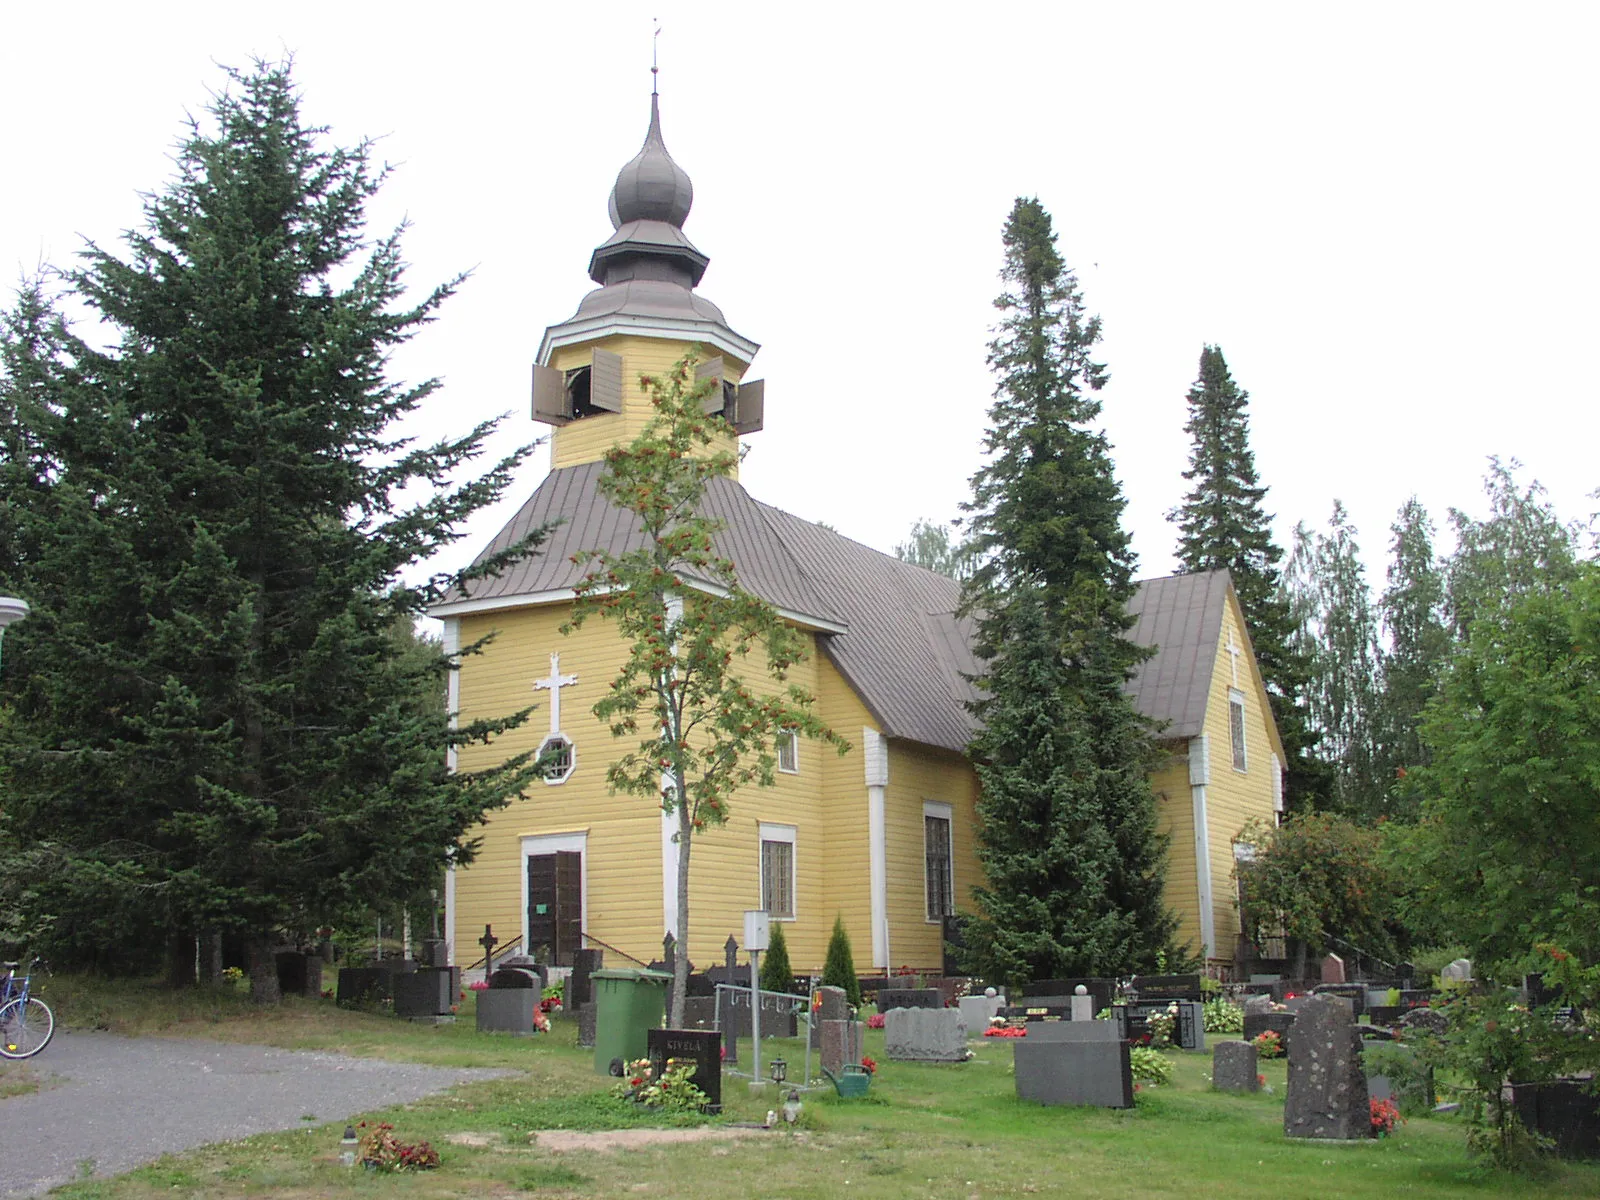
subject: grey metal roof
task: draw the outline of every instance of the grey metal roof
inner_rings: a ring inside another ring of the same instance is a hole
[[[1226,570],[1175,575],[1141,582],[1128,610],[1137,619],[1129,635],[1137,644],[1156,647],[1158,653],[1141,665],[1127,687],[1138,711],[1152,720],[1166,723],[1159,736],[1172,739],[1197,737],[1203,730],[1205,714],[1231,581]]]
[[[524,559],[497,576],[475,582],[463,592],[452,591],[442,603],[510,598],[571,589],[588,570],[572,562],[572,556],[589,549],[618,554],[643,546],[645,537],[633,513],[613,506],[596,488],[604,464],[594,462],[553,470],[475,561],[479,561],[512,545],[538,526],[559,522],[533,556]],[[705,513],[727,524],[717,540],[717,550],[737,564],[741,584],[781,609],[826,624],[839,625],[841,620],[821,597],[789,550],[770,530],[759,507],[736,481],[714,478],[706,494]]]
[[[736,564],[741,584],[779,608],[823,625],[844,626],[844,632],[819,632],[818,643],[890,737],[963,751],[977,727],[965,704],[978,694],[968,679],[981,668],[971,649],[972,622],[955,616],[961,593],[958,582],[872,549],[821,526],[752,499],[739,483],[719,478],[707,492],[706,512],[726,522],[717,547]],[[1207,572],[1142,582],[1128,610],[1137,618],[1129,637],[1158,651],[1129,682],[1128,691],[1140,713],[1166,725],[1162,738],[1189,738],[1201,733],[1229,583],[1227,572]],[[536,555],[446,601],[506,599],[571,589],[585,574],[570,558],[583,549],[619,553],[642,546],[643,537],[632,514],[611,505],[595,489],[603,465],[594,462],[553,471],[479,558],[509,546],[535,525],[562,521]]]

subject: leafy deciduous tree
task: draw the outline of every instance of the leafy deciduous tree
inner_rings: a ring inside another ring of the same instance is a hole
[[[973,565],[971,553],[960,541],[952,538],[950,526],[919,519],[912,526],[907,541],[894,546],[893,554],[897,558],[958,580],[963,579],[970,573]]]
[[[746,785],[770,786],[774,780],[776,739],[787,731],[831,742],[843,754],[849,746],[814,714],[811,696],[786,676],[806,654],[804,634],[784,622],[771,605],[739,586],[734,563],[717,553],[713,543],[721,523],[699,511],[710,480],[731,473],[736,456],[717,446],[717,435],[732,433],[722,417],[705,415],[703,401],[713,382],[694,383],[692,353],[676,363],[664,377],[642,379],[656,411],[633,442],[607,450],[599,488],[612,503],[635,514],[646,539],[640,548],[620,554],[595,552],[585,557],[594,568],[577,587],[577,600],[566,633],[595,615],[611,620],[626,643],[627,661],[594,711],[617,737],[643,736],[607,768],[611,788],[655,801],[677,824],[677,950],[669,1020],[680,1023],[687,989],[690,919],[689,884],[695,834],[726,822],[733,793]],[[753,654],[761,667],[746,665]]]

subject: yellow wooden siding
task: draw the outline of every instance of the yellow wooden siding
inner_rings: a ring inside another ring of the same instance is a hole
[[[890,966],[936,973],[942,970],[943,954],[942,922],[927,919],[924,801],[948,804],[952,811],[952,860],[953,886],[959,909],[971,910],[970,890],[978,884],[980,872],[975,849],[977,779],[962,755],[896,739],[889,745],[889,774],[885,807],[886,879]]]
[[[537,704],[527,723],[484,746],[465,746],[460,750],[458,770],[469,771],[537,747],[550,731],[550,692],[533,688],[533,681],[550,675],[550,654],[559,653],[561,673],[577,675],[577,683],[561,689],[561,725],[575,746],[576,770],[558,786],[537,781],[507,807],[488,814],[485,826],[476,831],[483,844],[473,865],[456,875],[456,953],[458,962],[472,961],[471,947],[488,921],[504,943],[522,932],[522,837],[587,831],[586,931],[647,960],[651,940],[659,953],[662,919],[659,817],[646,800],[611,794],[604,779],[613,743],[608,728],[593,716],[592,707],[615,675],[624,651],[611,627],[594,619],[573,637],[562,637],[558,628],[571,612],[567,604],[505,610],[460,618],[462,646],[493,632],[497,635],[484,654],[465,658],[462,666],[459,699],[462,722],[505,715]]]
[[[1170,837],[1163,901],[1180,919],[1175,937],[1178,944],[1188,943],[1191,950],[1198,954],[1201,948],[1200,907],[1196,867],[1196,852],[1192,792],[1189,784],[1187,746],[1179,742],[1171,746],[1175,753],[1151,775],[1150,782],[1157,799],[1158,830]]]
[[[611,446],[630,442],[640,434],[653,411],[646,391],[640,386],[640,375],[663,375],[693,346],[692,342],[624,335],[614,335],[589,342],[563,347],[552,353],[549,365],[562,371],[589,364],[597,347],[619,354],[623,361],[623,413],[592,415],[555,428],[551,436],[552,467],[556,469],[600,460]],[[748,365],[723,354],[724,378],[737,384]],[[718,438],[712,449],[737,450],[736,437]],[[702,349],[702,358],[716,357],[716,351]]]
[[[1224,617],[1207,706],[1205,727],[1210,751],[1210,783],[1207,789],[1207,816],[1215,935],[1214,958],[1232,961],[1240,926],[1233,870],[1233,844],[1240,830],[1251,819],[1273,822],[1273,731],[1269,730],[1270,710],[1247,654],[1238,655],[1237,690],[1243,694],[1247,768],[1243,773],[1233,768],[1229,714],[1229,692],[1234,687],[1232,657],[1226,650],[1232,636],[1234,645],[1248,647],[1238,606],[1231,596]]]
[[[820,772],[820,812],[825,832],[825,892],[819,900],[824,945],[814,964],[820,969],[835,918],[842,916],[858,974],[872,972],[869,817],[862,730],[880,727],[855,692],[824,655],[817,656],[817,711],[822,720],[850,743],[850,750],[842,757],[830,748],[824,754]],[[806,969],[790,954],[797,970]]]

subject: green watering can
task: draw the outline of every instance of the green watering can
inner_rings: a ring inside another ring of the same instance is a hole
[[[863,1098],[867,1095],[872,1076],[863,1067],[852,1064],[842,1066],[840,1075],[836,1076],[826,1068],[822,1068],[824,1074],[834,1086],[839,1097],[843,1099]]]

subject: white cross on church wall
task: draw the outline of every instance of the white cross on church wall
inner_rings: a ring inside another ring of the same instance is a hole
[[[560,689],[565,686],[577,684],[578,678],[575,674],[563,675],[559,672],[559,654],[550,654],[550,676],[544,679],[536,680],[533,685],[536,690],[550,690],[552,694],[550,708],[550,732],[554,734],[561,731],[560,714]]]
[[[1229,629],[1228,643],[1225,648],[1231,657],[1232,685],[1237,686],[1239,681],[1238,677],[1239,657],[1243,649],[1236,643],[1233,630]]]

